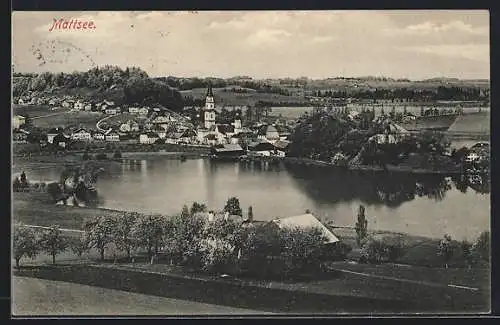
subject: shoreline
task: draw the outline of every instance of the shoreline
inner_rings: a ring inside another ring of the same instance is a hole
[[[13,155],[13,163],[15,164],[16,160],[20,163],[40,164],[61,163],[61,158],[74,158],[64,161],[64,163],[75,164],[86,162],[96,162],[103,163],[108,162],[113,163],[123,163],[123,160],[132,159],[146,159],[158,157],[173,159],[208,159],[209,155],[204,153],[188,151],[165,151],[127,151],[121,152],[123,158],[119,159],[109,158],[105,160],[96,160],[94,159],[85,161],[81,160],[82,151],[71,151],[59,156],[49,154],[45,155],[33,155],[29,156]],[[244,163],[259,162],[280,162],[299,165],[325,167],[339,169],[343,169],[347,171],[363,171],[382,172],[433,175],[442,175],[449,176],[462,174],[462,170],[438,170],[419,168],[414,168],[407,166],[387,165],[386,169],[379,166],[362,165],[348,166],[337,166],[327,162],[307,158],[291,157],[247,157],[240,159],[232,159],[236,162]]]

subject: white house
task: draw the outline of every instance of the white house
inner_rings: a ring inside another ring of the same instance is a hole
[[[157,116],[152,122],[152,123],[157,124],[163,125],[167,125],[169,122],[170,121],[168,117],[164,116]]]
[[[257,136],[258,134],[258,139],[263,140],[269,141],[270,142],[274,142],[280,140],[280,136],[278,131],[275,126],[269,125],[265,125],[267,126],[262,126],[258,131]]]
[[[147,116],[147,115],[149,111],[149,109],[145,107],[141,107],[143,108],[140,108],[138,112],[139,114],[139,115],[143,116]]]
[[[25,117],[24,117],[20,115],[17,115],[12,118],[12,127],[13,129],[17,129],[21,126],[25,124]]]
[[[93,106],[92,103],[88,103],[84,106],[84,110],[87,111],[91,111]]]
[[[55,99],[50,99],[48,103],[50,106],[54,106],[57,105],[57,100]]]
[[[62,102],[62,107],[64,108],[68,108],[72,105],[71,104],[70,102],[65,100],[65,101]]]
[[[128,109],[129,113],[134,114],[139,114],[140,108],[136,107],[129,107]]]
[[[60,133],[61,133],[57,128],[53,128],[49,130],[47,134],[47,142],[49,143],[53,143],[53,140],[56,135]]]
[[[120,138],[118,133],[114,132],[111,132],[105,135],[105,140],[109,142],[116,142],[120,141]]]
[[[25,103],[24,99],[20,98],[18,101],[18,104],[21,105],[25,105]]]
[[[116,108],[110,107],[112,108],[106,108],[105,110],[105,114],[110,115],[114,115],[118,114],[118,110]]]
[[[289,217],[277,219],[271,221],[281,229],[309,229],[314,228],[319,230],[325,239],[325,244],[332,244],[340,241],[335,235],[313,215],[309,213],[306,214]]]
[[[74,109],[77,110],[82,110],[84,109],[84,105],[83,102],[82,102],[79,100],[77,100],[74,105]]]
[[[105,140],[105,136],[104,134],[99,132],[95,132],[93,135],[93,139],[99,141],[103,141]]]
[[[92,136],[90,132],[82,128],[81,128],[77,130],[76,130],[71,134],[71,138],[72,140],[83,141],[90,141],[92,140]]]
[[[152,132],[146,132],[148,133],[141,134],[139,137],[139,143],[144,144],[153,144],[159,139],[158,135]]]

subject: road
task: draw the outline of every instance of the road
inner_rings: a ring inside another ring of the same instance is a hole
[[[128,292],[69,283],[14,276],[12,283],[12,313],[16,316],[31,316],[35,315],[46,316],[59,316],[66,315],[70,316],[81,315],[93,316],[120,315],[133,315],[158,316],[163,315],[167,316],[190,315],[220,315],[229,314],[233,315],[254,314],[263,314],[265,312],[202,303],[133,293]]]

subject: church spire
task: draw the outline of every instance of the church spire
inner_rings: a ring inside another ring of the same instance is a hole
[[[211,84],[209,84],[208,87],[207,93],[206,97],[214,97]]]

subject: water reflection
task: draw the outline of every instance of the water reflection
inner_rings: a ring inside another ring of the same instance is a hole
[[[451,178],[438,175],[419,175],[404,173],[390,173],[351,171],[313,167],[305,167],[297,165],[287,165],[286,168],[296,183],[311,199],[323,203],[330,203],[349,202],[358,200],[371,205],[384,205],[391,208],[395,208],[418,197],[424,197],[437,201],[445,199],[447,192],[455,186],[459,191],[465,193],[469,188],[479,193],[489,193],[489,178],[480,176],[458,177]]]

